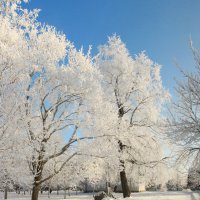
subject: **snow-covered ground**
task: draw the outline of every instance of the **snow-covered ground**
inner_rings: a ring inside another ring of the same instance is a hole
[[[134,193],[132,194],[133,200],[200,200],[200,192],[190,192],[184,191],[186,192],[150,192]],[[93,194],[86,194],[80,193],[77,195],[73,193],[71,196],[67,196],[67,200],[93,200]],[[8,196],[8,200],[10,199],[13,200],[30,200],[30,195],[26,194],[26,195],[21,194],[19,195],[15,193],[9,193]],[[59,195],[58,195],[55,193],[52,194],[50,198],[50,200],[63,200],[63,194],[61,191]],[[48,194],[42,194],[39,199],[41,200],[45,200],[49,199],[47,195]],[[0,198],[1,200],[3,199],[3,195],[4,194],[0,193]],[[122,195],[120,194],[115,194],[116,197],[120,197]]]

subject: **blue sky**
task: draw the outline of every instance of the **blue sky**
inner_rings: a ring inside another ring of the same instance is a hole
[[[79,48],[82,46],[87,49],[89,45],[93,45],[93,52],[95,53],[98,45],[105,43],[108,36],[114,33],[120,35],[122,40],[126,43],[127,47],[132,55],[137,54],[145,49],[148,56],[154,61],[162,65],[162,69],[161,73],[164,86],[170,90],[173,95],[175,83],[174,78],[179,79],[181,78],[180,74],[174,63],[178,62],[184,69],[191,70],[194,65],[191,52],[189,45],[189,38],[191,37],[195,46],[200,47],[200,0],[32,0],[24,7],[31,8],[39,8],[42,10],[40,14],[39,20],[46,23],[55,26],[60,31],[66,34],[67,38],[74,42],[75,46]]]

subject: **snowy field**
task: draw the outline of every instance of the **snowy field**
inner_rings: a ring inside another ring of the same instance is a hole
[[[131,199],[138,200],[200,200],[200,192],[144,192],[140,193],[136,193],[132,194],[133,199],[132,197]],[[79,193],[78,195],[72,194],[71,196],[67,196],[67,200],[93,200],[93,194],[87,194]],[[30,195],[23,195],[21,194],[19,195],[15,193],[9,193],[8,196],[8,200],[10,199],[13,200],[31,200]],[[58,195],[55,193],[54,193],[50,196],[50,200],[63,200],[63,194],[61,191],[59,195]],[[41,200],[45,200],[49,199],[47,195],[48,194],[42,194],[39,199]],[[3,199],[3,195],[4,194],[0,193],[0,199]],[[120,197],[122,195],[120,194],[115,194],[116,197]]]

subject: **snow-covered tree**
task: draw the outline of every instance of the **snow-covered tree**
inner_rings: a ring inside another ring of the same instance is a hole
[[[173,104],[170,112],[170,116],[168,119],[168,128],[166,132],[172,141],[174,143],[178,146],[181,151],[181,155],[179,155],[179,160],[187,160],[188,165],[188,158],[191,164],[193,158],[195,157],[200,150],[200,131],[199,127],[200,117],[200,97],[199,93],[200,89],[200,57],[198,51],[193,47],[191,42],[191,46],[195,63],[195,67],[192,72],[188,72],[179,68],[183,75],[183,79],[181,81],[177,81],[176,90],[177,96],[176,94],[176,99]]]
[[[195,190],[196,190],[200,189],[200,153],[199,151],[195,159],[192,164],[192,165],[189,170],[188,175],[188,182],[187,186],[192,189]]]
[[[24,152],[21,159],[26,160],[33,177],[33,186],[32,199],[37,200],[41,184],[50,179],[61,170],[68,161],[78,153],[73,144],[91,136],[84,137],[83,130],[80,134],[76,133],[78,129],[87,129],[90,119],[91,121],[90,112],[94,112],[96,108],[95,102],[100,101],[100,86],[98,86],[98,79],[99,75],[98,71],[94,68],[89,55],[84,55],[81,49],[79,52],[75,48],[70,42],[66,40],[65,36],[57,32],[54,27],[43,25],[37,21],[38,10],[28,11],[20,6],[21,0],[13,1],[5,0],[1,2],[1,16],[2,20],[1,27],[1,33],[2,37],[0,40],[3,62],[1,65],[3,73],[9,73],[3,75],[6,80],[12,75],[12,79],[5,83],[6,88],[19,75],[20,81],[15,82],[13,92],[14,97],[3,101],[8,105],[10,100],[15,100],[14,105],[16,108],[13,116],[16,116],[11,127],[14,129],[19,138],[24,144],[20,147]],[[54,168],[51,174],[46,177],[42,176],[46,166],[50,162],[54,162]],[[14,70],[14,75],[10,72],[10,70]],[[66,138],[63,142],[63,137]],[[7,107],[1,106],[5,109]]]
[[[107,44],[100,46],[98,55],[95,57],[96,64],[101,72],[103,77],[102,85],[105,95],[104,101],[108,102],[110,105],[110,110],[107,111],[113,119],[112,132],[116,135],[109,140],[117,147],[117,149],[120,168],[120,174],[123,193],[124,197],[130,196],[130,192],[126,176],[126,171],[125,167],[127,159],[135,160],[135,162],[141,162],[141,158],[143,159],[148,158],[146,151],[143,151],[144,147],[148,149],[148,145],[153,139],[154,135],[151,129],[155,127],[160,117],[161,108],[168,96],[167,92],[163,88],[160,76],[160,66],[152,62],[143,52],[134,58],[130,55],[125,45],[118,36],[114,36],[110,37]]]
[[[18,138],[16,137],[17,127],[17,114],[19,99],[16,93],[16,88],[19,83],[23,80],[25,76],[23,72],[25,66],[27,65],[28,57],[27,58],[28,47],[24,38],[24,31],[20,27],[19,23],[22,16],[14,15],[16,10],[17,4],[21,1],[1,1],[0,4],[0,148],[1,170],[1,178],[7,186],[11,187],[16,182],[19,177],[17,173],[21,170],[23,171],[20,167],[23,166],[23,161],[20,162],[20,165],[21,166],[15,169],[15,166],[19,166],[19,162],[16,157],[17,157],[16,145],[15,142]],[[25,173],[26,175],[25,169],[24,171],[24,182],[26,178]]]
[[[11,140],[15,139],[18,142],[11,141],[15,144],[14,145],[2,153],[1,152],[0,161],[0,174],[1,180],[0,184],[1,190],[5,191],[5,197],[7,197],[7,191],[15,188],[15,186],[19,186],[21,188],[25,190],[31,188],[32,184],[32,179],[26,160],[23,156],[22,157],[23,153],[21,146],[23,145],[18,138],[10,137]]]
[[[10,136],[15,133],[16,129],[14,128],[15,124],[15,119],[16,111],[18,107],[18,99],[16,96],[16,85],[24,78],[23,69],[27,65],[28,57],[27,58],[28,47],[24,38],[24,31],[20,28],[18,24],[20,20],[18,15],[16,16],[14,11],[16,6],[17,1],[1,1],[0,4],[0,153],[6,150],[12,146],[12,140],[9,140]]]

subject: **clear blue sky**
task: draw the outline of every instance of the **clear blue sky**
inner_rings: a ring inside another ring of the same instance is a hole
[[[192,67],[193,63],[192,56],[189,46],[189,38],[191,36],[196,47],[200,47],[200,0],[32,0],[25,6],[28,8],[39,8],[42,10],[40,14],[39,20],[46,23],[55,26],[60,31],[66,34],[67,38],[74,42],[75,46],[79,48],[82,44],[86,50],[89,45],[93,45],[95,54],[97,46],[106,42],[108,36],[114,33],[118,34],[126,44],[131,54],[136,54],[144,50],[155,61],[163,66],[161,72],[164,86],[173,93],[173,88],[175,84],[174,77],[180,80],[180,74],[175,66],[175,60],[189,71]]]

